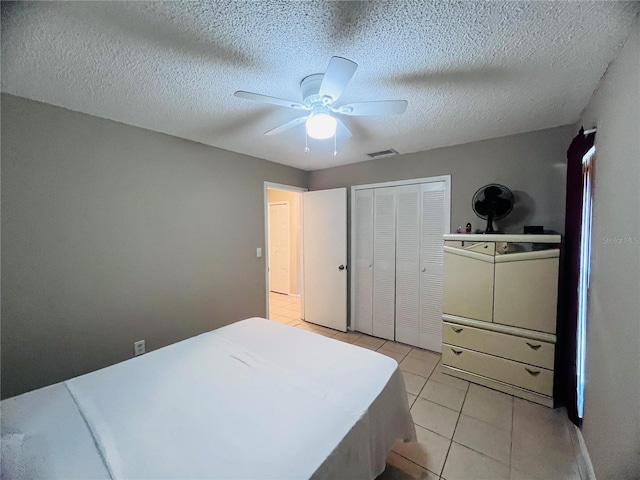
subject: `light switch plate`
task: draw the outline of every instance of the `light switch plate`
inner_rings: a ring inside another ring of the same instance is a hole
[[[262,248],[257,247],[259,248],[256,249],[257,258],[261,258],[262,256]]]

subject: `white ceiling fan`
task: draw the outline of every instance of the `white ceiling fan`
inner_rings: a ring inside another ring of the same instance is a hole
[[[237,91],[233,94],[237,97],[305,111],[309,113],[286,123],[266,132],[265,135],[276,135],[303,123],[309,136],[316,139],[327,139],[335,136],[338,124],[347,134],[347,138],[351,136],[351,132],[335,114],[354,116],[390,115],[404,113],[409,103],[405,100],[369,101],[336,106],[336,103],[354,74],[358,66],[355,62],[341,57],[333,56],[330,61],[325,73],[313,74],[306,77],[300,83],[301,93],[303,99],[302,103],[245,91]]]

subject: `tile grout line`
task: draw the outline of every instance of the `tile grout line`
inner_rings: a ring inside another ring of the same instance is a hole
[[[445,456],[444,463],[443,461],[442,469],[439,475],[441,478],[444,471],[448,457],[449,454],[453,443],[453,438],[457,429],[465,402],[469,391],[469,385],[467,385],[467,388],[465,392],[465,397],[455,425],[449,447]]]
[[[421,378],[425,378],[425,384],[421,387],[420,391],[415,395],[405,390],[406,394],[414,395],[414,400],[410,406],[409,404],[409,410],[411,413],[411,409],[417,400],[419,398],[425,399],[419,396],[420,393],[437,367],[440,362],[439,360],[435,366],[432,370],[427,377],[423,377],[421,375],[413,374],[414,375],[422,377]],[[413,464],[417,466],[421,469],[430,472],[439,477],[441,476],[441,474],[434,472],[423,466],[404,456],[397,452],[393,452]],[[444,436],[427,428],[417,424],[413,422],[414,424],[439,436],[446,439]],[[411,350],[408,351],[403,357],[401,361],[398,364],[403,360],[408,357]],[[398,367],[401,373],[413,373],[411,372],[406,372]],[[444,467],[444,461],[443,463],[442,470]],[[383,344],[378,350],[384,346]],[[452,439],[449,443],[451,444]],[[466,397],[466,391],[465,394]],[[446,456],[445,459],[446,462]],[[411,357],[414,358],[416,357]]]
[[[441,476],[439,475],[434,472],[410,459],[399,453],[392,450],[392,452],[413,464],[417,466],[421,469],[438,476],[439,477]]]
[[[442,477],[446,463],[453,441],[453,436],[454,436],[462,414],[462,409],[466,400],[469,390],[469,385],[466,386],[465,391],[465,395],[460,411],[454,410],[448,407],[429,400],[423,397],[420,397],[420,394],[426,385],[433,375],[439,364],[441,364],[441,359],[440,359],[426,377],[421,377],[423,376],[416,374],[412,374],[420,377],[425,378],[425,383],[422,387],[420,391],[416,395],[406,392],[407,394],[414,395],[415,399],[411,405],[409,405],[409,411],[413,406],[419,397],[423,399],[423,400],[428,401],[442,407],[454,412],[458,414],[457,415],[456,424],[451,439],[448,439],[444,436],[427,428],[417,424],[416,425],[437,435],[449,441],[449,446],[443,462],[442,467],[440,473],[436,473],[406,457],[396,452],[393,452],[423,470],[430,472],[439,477]],[[410,357],[409,353],[414,349],[412,348],[405,354],[401,354],[390,349],[386,349],[403,357],[398,361],[398,365],[404,360],[409,357]],[[386,343],[386,342],[377,347],[372,351],[379,351]],[[340,332],[336,331],[331,335],[331,339]],[[361,336],[365,336],[371,338],[378,338],[364,334],[361,334]],[[401,372],[410,373],[403,370],[398,367]],[[410,356],[417,360],[423,360],[416,357]],[[421,350],[427,351],[431,352],[430,350],[420,349]],[[513,412],[512,414],[512,423],[513,421]],[[432,352],[436,354],[439,352]],[[315,333],[319,333],[312,330]],[[277,315],[282,315],[278,313]],[[435,380],[435,382],[440,383]],[[512,408],[513,411],[513,405]]]
[[[434,472],[397,452],[393,452],[411,463],[422,469],[430,472],[441,477],[445,467],[453,442],[454,444],[453,436],[454,436],[460,421],[463,409],[470,389],[469,383],[464,390],[465,394],[461,409],[458,411],[420,396],[420,394],[428,382],[432,380],[433,375],[437,368],[441,363],[441,359],[440,359],[426,377],[403,370],[400,368],[401,373],[407,373],[419,376],[425,379],[425,383],[417,394],[413,394],[409,392],[406,393],[415,397],[414,401],[409,406],[409,411],[413,406],[419,397],[425,400],[455,412],[458,414],[453,434],[451,439],[448,439],[444,436],[427,428],[417,424],[416,425],[437,435],[448,440],[449,440],[449,446],[446,453],[442,468],[439,474]],[[507,465],[511,471],[513,449],[513,429],[515,410],[515,403],[512,396],[512,407],[511,426],[510,445],[509,464]],[[413,348],[409,350],[406,354],[402,354],[389,348],[384,349],[396,354],[402,358],[398,361],[397,359],[398,365],[407,358],[410,357],[420,361],[422,359],[409,355]],[[472,448],[466,447],[479,454],[495,461],[500,462],[492,457],[487,455]],[[384,347],[387,342],[386,342],[377,347],[373,351],[379,352]],[[378,338],[358,332],[356,333],[360,333],[361,337]],[[335,331],[332,336],[333,337],[341,332]],[[483,423],[487,423],[480,419],[476,419]],[[422,349],[418,349],[421,350],[432,352],[430,350]],[[436,380],[432,381],[439,383],[441,383]],[[368,346],[373,347],[373,345]]]
[[[431,400],[420,396],[418,394],[417,398],[419,398],[425,401],[443,408],[458,414],[459,417],[461,415],[461,411],[454,410],[451,408],[444,405],[442,405]],[[420,424],[421,427],[426,429],[432,431],[426,427],[421,426]],[[465,393],[465,397],[466,399],[466,395]],[[456,421],[456,425],[457,427],[457,423]],[[455,433],[455,429],[454,427],[454,431]],[[426,382],[425,385],[426,387]],[[438,432],[433,432],[436,433]]]
[[[426,377],[422,377],[422,375],[420,375],[400,369],[401,372],[409,373],[420,377],[425,378],[425,383],[420,391],[417,395],[415,395],[409,392],[405,392],[415,397],[413,403],[409,407],[410,411],[413,406],[417,400],[419,398],[457,413],[457,418],[456,423],[452,437],[454,436],[460,421],[462,413],[462,410],[466,401],[470,388],[470,384],[467,384],[464,390],[464,398],[463,403],[460,410],[455,410],[445,405],[440,404],[432,401],[424,397],[421,397],[420,394],[428,382],[431,381],[442,384],[436,380],[432,380],[432,377],[437,368],[440,363],[441,365],[441,358],[435,366]],[[439,474],[430,470],[410,459],[396,452],[395,453],[406,460],[424,470],[426,470],[442,478],[442,474],[443,474],[451,447],[454,442],[453,438],[449,439],[441,434],[423,426],[418,424],[414,424],[445,439],[449,440],[449,447],[445,456],[441,472]],[[513,421],[515,405],[512,399],[511,433],[510,438],[510,453],[509,464],[504,466],[508,466],[510,470],[511,468],[512,445],[513,439]],[[409,354],[414,349],[412,348],[408,353],[403,355],[390,349],[388,349],[400,355],[402,355],[402,359],[397,363],[401,363],[405,359],[410,357],[419,360],[423,360],[419,358]],[[494,458],[476,450],[470,447],[466,447],[482,456],[486,457],[499,463],[503,463]],[[382,344],[381,346],[376,349],[376,351],[380,350],[386,344]],[[475,419],[483,423],[487,423],[487,425],[492,425],[479,419]],[[420,349],[421,350],[432,352],[430,350]]]
[[[392,452],[406,460],[416,465],[421,469],[427,471],[436,475],[441,478],[441,475],[434,472],[423,466],[419,464],[407,457],[393,450],[392,451]],[[447,438],[437,433],[430,430],[429,431],[431,432],[445,439]],[[443,463],[443,467],[444,469],[444,465]],[[425,427],[420,427],[423,428]]]
[[[509,460],[509,464],[507,464],[498,459],[495,458],[488,454],[478,450],[470,446],[461,443],[455,442],[459,445],[468,449],[480,455],[510,468],[511,468],[511,457]],[[484,424],[498,429],[502,431],[506,431],[506,430],[491,423],[485,421],[481,419],[465,414],[467,417]],[[510,446],[513,438],[513,433],[511,430],[510,442]],[[511,446],[510,448],[510,458],[511,456]],[[462,415],[462,412],[459,413]],[[512,410],[513,412],[513,405]],[[465,398],[466,401],[466,395]],[[455,435],[455,429],[454,432]]]

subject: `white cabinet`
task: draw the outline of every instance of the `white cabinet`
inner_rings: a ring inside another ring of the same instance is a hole
[[[490,248],[478,252],[473,250],[474,245],[462,247],[444,246],[444,280],[445,284],[444,288],[443,307],[444,312],[453,315],[487,321],[492,321],[494,286],[494,265],[495,261],[493,243]]]
[[[436,179],[421,179],[409,184],[388,186],[380,185],[355,187],[352,196],[352,253],[353,263],[351,291],[353,329],[375,336],[437,351],[441,350],[443,269],[442,236],[449,228],[449,177],[440,177]]]
[[[560,235],[444,235],[443,347],[442,368],[448,374],[548,406],[553,406],[553,387],[555,354],[559,249]]]
[[[551,333],[556,333],[557,292],[559,261],[559,253],[557,249],[548,250],[520,254],[502,255],[496,257],[495,272],[495,288],[493,321],[496,323]]]

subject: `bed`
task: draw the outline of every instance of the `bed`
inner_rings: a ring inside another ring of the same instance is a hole
[[[408,408],[403,379],[395,361],[380,354],[307,331],[253,317],[189,339],[109,367],[3,401],[0,406],[2,415],[2,478],[140,478],[279,479],[374,478],[384,470],[386,457],[396,439],[415,440],[415,432]]]

